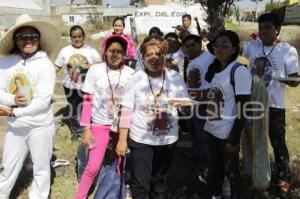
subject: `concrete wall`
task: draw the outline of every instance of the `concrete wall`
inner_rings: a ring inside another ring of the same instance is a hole
[[[300,26],[300,5],[293,5],[295,6],[287,7],[286,9],[284,22],[290,24],[299,24]]]
[[[62,20],[65,24],[69,26],[78,25],[82,25],[87,22],[88,22],[89,18],[91,15],[87,13],[83,14],[70,13],[68,14],[62,14]],[[100,12],[99,14],[99,17],[101,21],[103,20],[103,16]]]

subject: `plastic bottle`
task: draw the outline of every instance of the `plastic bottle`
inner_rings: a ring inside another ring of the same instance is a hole
[[[132,194],[130,189],[130,185],[127,184],[125,190],[125,199],[132,199]]]

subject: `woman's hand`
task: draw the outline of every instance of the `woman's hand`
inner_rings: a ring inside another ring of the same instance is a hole
[[[12,108],[5,106],[1,106],[0,104],[0,116],[10,116],[11,114]]]
[[[125,156],[127,149],[127,140],[119,140],[116,147],[116,152],[118,156]]]
[[[23,107],[27,105],[28,103],[28,101],[25,95],[21,94],[20,92],[16,92],[15,99],[14,98],[15,104],[19,107]]]
[[[225,153],[232,153],[236,151],[238,149],[236,147],[229,143],[226,143],[225,146]]]
[[[92,134],[92,132],[90,128],[91,127],[86,127],[84,128],[83,137],[83,143],[85,146],[85,147],[89,149],[93,147],[93,144],[95,144],[94,138]]]

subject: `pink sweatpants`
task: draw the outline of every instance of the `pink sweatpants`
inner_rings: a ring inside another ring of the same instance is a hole
[[[76,194],[75,199],[86,199],[90,188],[101,167],[102,163],[105,153],[109,140],[110,135],[112,138],[113,150],[112,150],[114,153],[117,142],[119,134],[115,133],[110,133],[110,125],[105,125],[96,124],[92,125],[92,133],[94,137],[95,140],[94,147],[90,149],[88,162],[83,173],[81,177],[79,186]],[[116,154],[113,154],[112,158],[116,158]]]

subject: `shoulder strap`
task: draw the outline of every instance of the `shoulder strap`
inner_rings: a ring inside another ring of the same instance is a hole
[[[234,75],[237,68],[241,66],[245,66],[244,65],[238,62],[236,62],[232,68],[230,74],[230,82],[233,87],[234,93],[235,91],[235,84]]]

